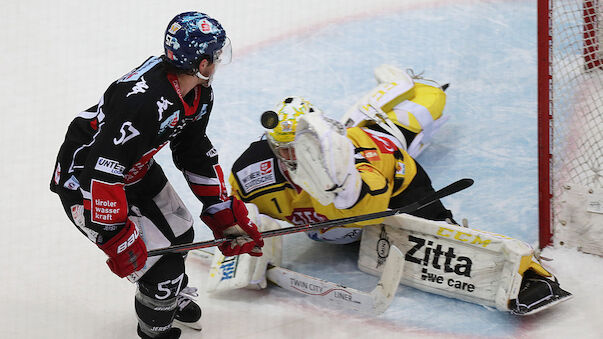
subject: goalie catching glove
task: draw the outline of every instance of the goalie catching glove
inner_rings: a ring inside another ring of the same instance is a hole
[[[343,209],[353,206],[359,198],[361,186],[361,177],[355,167],[354,150],[353,143],[346,137],[346,129],[342,124],[323,115],[319,110],[302,116],[298,123],[295,138],[295,150],[297,161],[297,167],[291,174],[293,180],[313,197],[325,206],[333,203],[336,208]]]
[[[218,246],[221,252],[226,256],[233,256],[247,253],[252,256],[261,256],[264,243],[256,225],[249,219],[247,210],[244,203],[232,195],[228,201],[213,205],[202,212],[201,219],[212,231],[216,239],[225,238],[229,238],[230,240]]]
[[[128,218],[124,227],[118,234],[114,236],[105,244],[97,244],[98,247],[106,253],[109,257],[107,264],[113,273],[117,275],[121,278],[125,277],[144,267],[147,259],[147,251],[146,246],[140,234],[140,230],[133,221]]]

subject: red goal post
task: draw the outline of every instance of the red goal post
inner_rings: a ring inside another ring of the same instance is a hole
[[[603,255],[603,52],[603,0],[538,0],[538,113],[539,217],[540,231],[539,240],[541,248],[549,245],[574,247],[585,252]]]

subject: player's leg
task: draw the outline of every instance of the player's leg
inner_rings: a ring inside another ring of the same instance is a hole
[[[188,279],[184,272],[184,257],[180,254],[168,254],[162,256],[137,282],[137,290],[135,298],[135,308],[138,319],[138,333],[141,338],[178,338],[180,335],[180,329],[172,328],[172,324],[178,305],[178,296],[183,286],[186,286]]]
[[[161,330],[170,325],[173,319],[180,323],[196,329],[201,329],[200,323],[201,309],[193,300],[196,295],[196,289],[189,287],[184,266],[185,256],[179,255],[167,255],[149,258],[146,267],[134,274],[131,280],[138,280],[139,288],[136,299],[140,327],[143,333],[155,335],[152,331],[153,327]],[[127,189],[133,219],[141,226],[143,238],[149,250],[179,244],[190,243],[194,239],[193,222],[192,216],[169,182],[158,165],[153,165],[143,180]],[[170,321],[160,326],[152,325],[156,321],[163,322]],[[164,261],[164,257],[170,257],[167,265]],[[159,307],[155,310],[157,303]]]

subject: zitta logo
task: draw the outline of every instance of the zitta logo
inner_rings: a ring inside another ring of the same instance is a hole
[[[95,166],[95,169],[103,172],[123,177],[123,173],[125,168],[123,165],[119,164],[119,162],[101,157],[99,157]]]
[[[430,266],[435,269],[442,270],[446,273],[454,273],[457,275],[462,276],[471,277],[472,260],[470,258],[463,256],[457,256],[454,252],[454,248],[450,247],[445,249],[439,244],[434,245],[433,241],[426,241],[425,239],[409,235],[408,240],[415,244],[405,255],[405,260],[414,263],[425,266]],[[423,248],[423,257],[417,256],[415,255],[420,253]]]
[[[145,93],[147,88],[148,90],[149,88],[149,87],[144,79],[144,77],[141,77],[140,81],[139,81],[132,87],[131,92],[130,92],[125,96],[128,97],[131,95],[139,93]]]

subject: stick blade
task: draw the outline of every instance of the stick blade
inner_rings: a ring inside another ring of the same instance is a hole
[[[371,293],[374,298],[374,311],[376,315],[382,314],[389,306],[394,298],[401,280],[405,263],[403,253],[395,246],[391,246],[389,250],[389,254],[385,264],[383,272],[376,288]]]

